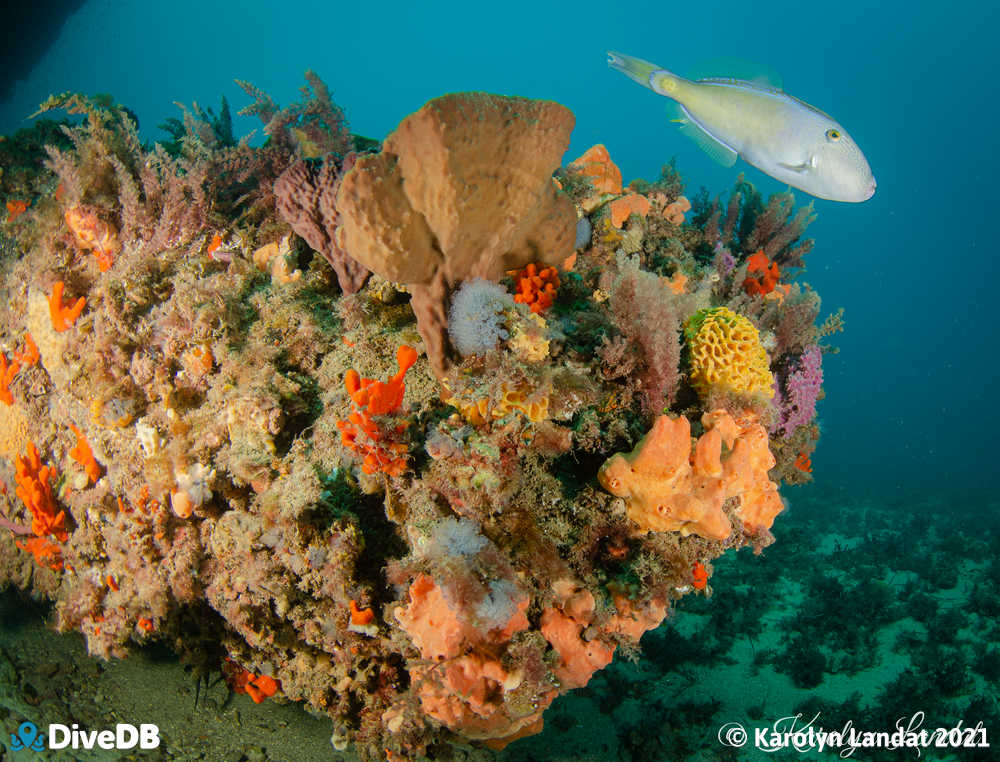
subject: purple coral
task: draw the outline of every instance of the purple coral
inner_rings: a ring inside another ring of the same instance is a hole
[[[784,436],[789,437],[799,425],[808,424],[816,414],[815,405],[821,389],[823,378],[821,352],[819,345],[813,345],[803,352],[799,360],[798,368],[788,375],[783,385],[779,381],[775,381],[775,390],[774,403],[779,413],[778,419],[771,429],[772,434],[782,430]]]
[[[736,266],[736,260],[728,248],[724,246],[721,242],[717,242],[714,248],[714,253],[713,266],[721,278],[726,278]]]

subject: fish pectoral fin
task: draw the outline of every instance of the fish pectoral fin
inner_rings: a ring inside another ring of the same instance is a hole
[[[815,168],[816,166],[816,162],[815,157],[811,157],[806,161],[796,165],[780,162],[778,165],[790,171],[798,173],[803,173]]]
[[[730,167],[735,164],[738,153],[733,149],[713,136],[688,117],[680,130],[684,134],[690,138],[715,161],[723,166]]]

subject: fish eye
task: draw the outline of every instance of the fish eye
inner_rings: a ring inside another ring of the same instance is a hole
[[[826,138],[832,142],[836,142],[840,140],[842,136],[838,130],[832,128],[826,131]]]

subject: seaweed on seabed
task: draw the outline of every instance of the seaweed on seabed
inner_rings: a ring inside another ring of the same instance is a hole
[[[185,140],[195,135],[205,144],[214,147],[232,147],[237,145],[233,130],[231,113],[227,99],[222,95],[219,113],[216,115],[212,108],[203,109],[195,101],[190,110],[182,104],[177,104],[182,111],[183,118],[170,117],[157,127],[170,134],[171,139],[159,142],[170,156],[177,157],[183,152]]]
[[[68,120],[39,119],[30,126],[20,129],[12,135],[6,136],[0,141],[0,196],[7,200],[20,199],[28,201],[47,191],[44,184],[48,179],[40,171],[47,156],[44,146],[53,144],[62,150],[69,150],[73,144],[61,129],[69,124]]]
[[[149,152],[140,142],[135,121],[130,111],[106,98],[66,93],[48,98],[35,114],[61,108],[72,114],[86,114],[86,120],[77,126],[61,128],[76,149],[66,152],[51,144],[45,147],[49,156],[46,167],[56,174],[61,186],[62,202],[68,209],[80,204],[92,205],[105,215],[114,217],[120,241],[142,240],[136,251],[158,252],[169,246],[189,242],[205,227],[212,203],[206,188],[210,170],[211,151],[205,147],[189,156],[171,158],[158,144]]]
[[[264,123],[264,133],[269,136],[268,144],[276,146],[305,159],[322,158],[331,153],[343,156],[355,146],[343,110],[333,102],[328,87],[314,71],[306,70],[305,75],[308,84],[300,88],[304,97],[303,101],[282,108],[266,93],[249,82],[236,79],[237,83],[255,102],[240,111],[239,115],[256,116]]]

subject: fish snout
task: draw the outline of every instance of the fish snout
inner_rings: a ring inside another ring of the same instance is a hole
[[[866,191],[866,194],[864,200],[870,199],[874,194],[876,190],[877,185],[876,181],[874,177],[872,177]]]

